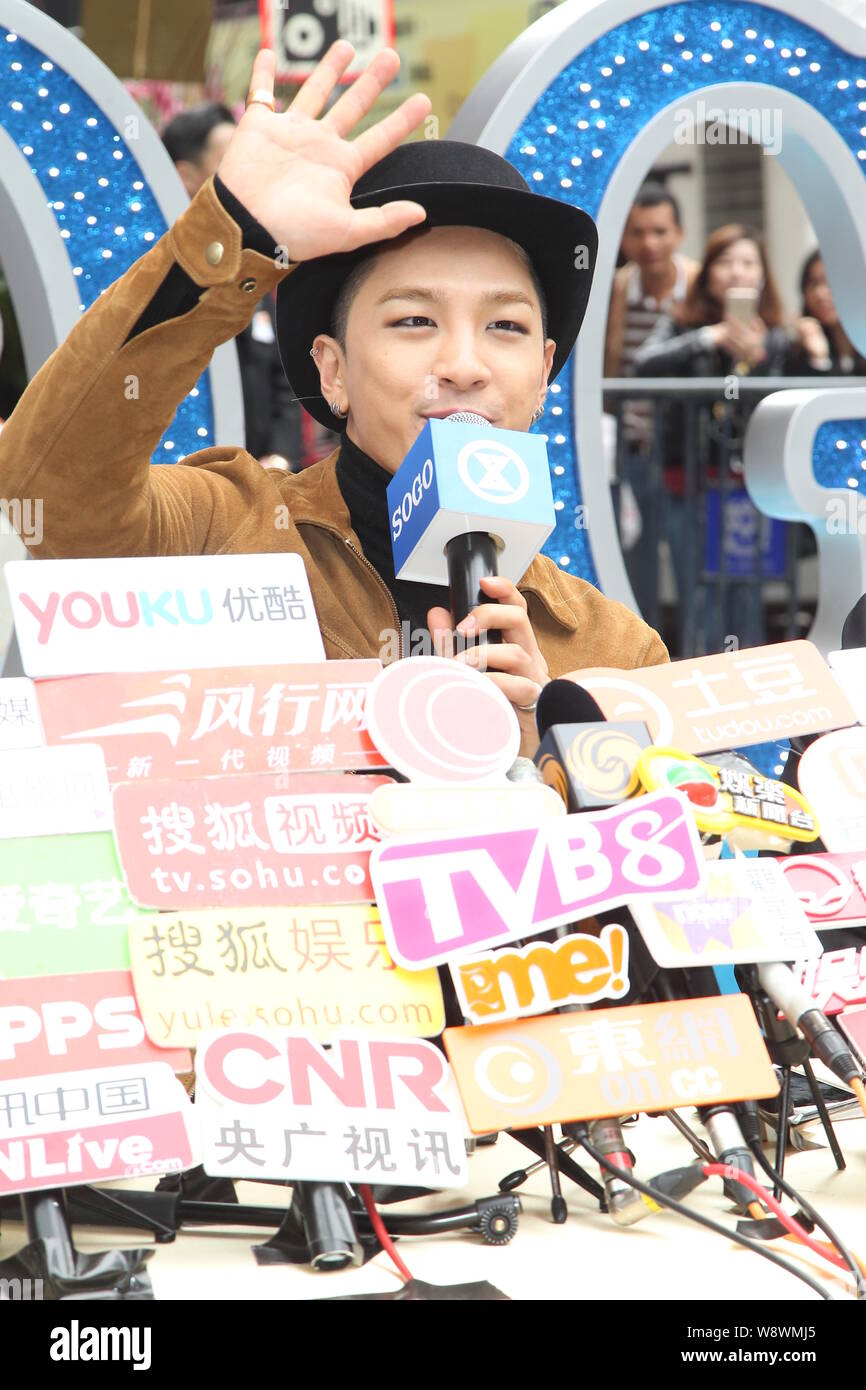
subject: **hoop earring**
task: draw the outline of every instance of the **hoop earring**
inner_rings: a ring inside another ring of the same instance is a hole
[[[533,413],[531,420],[532,424],[536,423],[544,414],[544,406],[539,406]]]
[[[330,408],[333,414],[341,418],[345,418],[348,413],[348,409],[344,412],[340,410],[337,400],[330,403]]]

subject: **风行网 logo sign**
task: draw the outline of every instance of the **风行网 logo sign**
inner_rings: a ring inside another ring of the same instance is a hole
[[[173,672],[106,673],[35,682],[36,698],[49,743],[98,742],[103,750],[110,784],[141,779],[212,776],[220,773],[297,772],[316,769],[341,771],[381,766],[384,760],[370,739],[365,720],[365,702],[370,683],[381,671],[381,662],[373,660],[335,661],[318,664],[192,669]]]

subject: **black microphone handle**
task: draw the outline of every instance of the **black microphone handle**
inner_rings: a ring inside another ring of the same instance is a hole
[[[469,532],[452,538],[446,545],[445,550],[447,562],[451,606],[456,625],[460,623],[472,609],[481,604],[497,601],[482,592],[480,578],[498,575],[498,549],[491,535],[485,532]],[[501,642],[501,633],[496,629],[478,634],[477,644]]]

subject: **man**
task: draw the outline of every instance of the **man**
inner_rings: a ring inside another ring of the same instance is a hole
[[[621,250],[627,261],[615,274],[610,304],[605,350],[605,376],[613,377],[631,375],[635,354],[662,315],[669,313],[675,304],[683,301],[699,269],[698,262],[681,254],[679,250],[684,234],[679,206],[675,197],[662,184],[646,183],[639,191],[631,208],[622,237]],[[629,439],[644,439],[645,434],[629,430]]]
[[[371,505],[422,429],[426,415],[462,408],[478,411],[503,428],[526,430],[572,346],[588,295],[591,272],[573,269],[578,239],[595,252],[595,227],[585,213],[533,193],[513,168],[490,151],[446,141],[400,144],[429,114],[429,98],[416,94],[353,141],[345,139],[400,67],[395,51],[384,49],[323,117],[317,120],[354,53],[350,44],[335,42],[283,115],[273,113],[274,54],[264,49],[255,62],[249,106],[216,172],[165,236],[98,299],[38,373],[0,438],[0,492],[44,499],[43,541],[30,549],[38,557],[292,551],[305,562],[328,657],[379,657],[405,612],[415,617],[418,601],[437,640],[451,623],[446,593],[394,581],[384,505]],[[175,465],[151,466],[149,458],[177,405],[197,380],[215,348],[249,320],[252,301],[279,284],[280,347],[288,376],[311,410],[346,430],[340,452],[296,476],[263,469],[242,450],[227,445],[206,449]],[[642,666],[668,659],[658,635],[623,606],[539,555],[516,587],[501,576],[482,581],[491,602],[473,610],[467,628],[499,631],[502,641],[486,648],[488,673],[519,711],[526,753],[537,748],[533,709],[547,680],[586,665]],[[553,338],[544,333],[536,279],[543,284]],[[142,383],[137,400],[125,398],[130,373]],[[470,648],[453,659],[478,663],[478,650]],[[474,178],[453,176],[470,162]],[[435,177],[418,180],[421,165]]]
[[[303,452],[301,410],[285,377],[276,344],[273,299],[267,295],[259,303],[250,321],[236,337],[243,393],[247,450],[266,467],[279,467],[289,471],[298,470]],[[215,173],[234,136],[236,124],[229,107],[217,102],[207,102],[180,112],[162,130],[162,140],[191,199]]]
[[[683,301],[699,269],[699,263],[679,253],[683,235],[679,205],[673,195],[660,183],[649,182],[639,190],[628,216],[620,247],[627,262],[615,274],[610,303],[605,348],[604,376],[616,378],[634,375],[634,357],[662,316],[670,313],[675,305]],[[630,546],[623,535],[625,566],[636,596],[654,612],[653,596],[656,590],[658,525],[654,525],[653,501],[649,472],[653,435],[653,410],[650,401],[628,398],[622,402],[620,425],[623,437],[620,458],[621,481],[629,486],[639,508],[641,529]]]

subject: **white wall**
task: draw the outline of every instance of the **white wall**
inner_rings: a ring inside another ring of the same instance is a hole
[[[656,162],[662,170],[668,165],[691,164],[692,173],[672,175],[664,181],[679,203],[685,234],[682,249],[685,254],[697,260],[701,258],[706,237],[704,216],[702,148],[694,145],[671,143]]]

